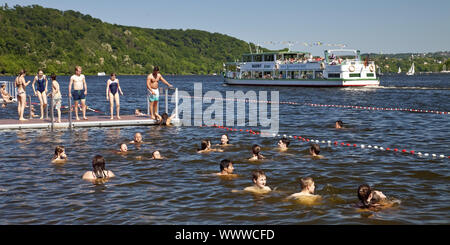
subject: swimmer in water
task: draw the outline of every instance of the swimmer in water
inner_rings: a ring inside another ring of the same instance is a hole
[[[305,177],[307,178],[303,178],[300,180],[301,188],[301,192],[297,193],[295,193],[289,196],[288,199],[295,199],[310,202],[314,202],[317,198],[321,198],[320,197],[319,195],[314,195],[315,188],[315,184],[312,178],[310,177]]]
[[[101,179],[101,180],[105,180],[109,178],[115,177],[114,173],[112,171],[108,170],[105,169],[105,160],[102,156],[98,155],[96,155],[93,160],[92,163],[93,171],[87,171],[82,177],[83,180],[93,181]]]
[[[259,145],[256,144],[252,146],[252,150],[253,156],[247,160],[252,161],[253,161],[265,159],[265,157],[260,153],[261,149]]]
[[[135,109],[135,116],[146,116],[146,114],[142,113],[140,109]]]
[[[229,140],[229,138],[227,134],[223,134],[221,137],[221,144],[220,142],[219,146],[226,146],[230,145]]]
[[[158,160],[165,159],[165,157],[162,157],[159,151],[154,151],[152,154],[152,159],[154,160]]]
[[[320,147],[319,145],[314,143],[315,144],[312,144],[309,151],[310,151],[310,156],[311,154],[312,158],[317,159],[322,159],[325,157],[321,155],[319,155],[320,151]]]
[[[290,145],[290,140],[284,137],[283,138],[279,140],[278,144],[280,152],[281,151],[287,151],[288,149],[289,143]]]
[[[358,187],[357,194],[358,198],[360,202],[357,204],[359,208],[364,209],[368,209],[376,211],[382,208],[391,207],[394,203],[387,200],[387,198],[381,191],[373,190],[372,190],[370,186],[366,184],[363,184]]]
[[[339,120],[335,122],[335,127],[336,129],[340,129],[343,128],[343,122],[340,120]]]
[[[221,176],[226,176],[235,177],[238,175],[234,174],[233,173],[234,169],[233,164],[230,160],[226,159],[225,159],[220,162],[220,172],[218,173],[216,173],[216,175]]]
[[[120,146],[120,151],[116,152],[118,154],[126,154],[128,153],[128,149],[126,144],[124,143],[123,142]]]
[[[197,149],[197,153],[204,153],[212,151],[224,152],[222,151],[224,150],[218,149],[211,148],[211,144],[210,140],[203,140],[201,143],[201,148],[199,149]]]
[[[67,160],[67,156],[65,152],[65,150],[63,146],[57,146],[55,149],[55,153],[54,157],[53,157],[51,162],[54,163],[65,163]]]
[[[169,117],[167,113],[163,113],[161,116],[161,120],[159,120],[159,125],[162,126],[170,126],[171,124],[171,120],[177,115],[173,114],[173,115]]]
[[[247,187],[243,190],[245,191],[254,193],[258,194],[262,194],[267,193],[271,191],[271,188],[267,186],[266,185],[266,177],[265,173],[261,170],[255,170],[252,175],[252,180],[254,184],[253,186]]]
[[[131,144],[139,144],[143,143],[143,139],[141,134],[138,132],[139,133],[135,133],[134,138],[134,140],[129,142]]]

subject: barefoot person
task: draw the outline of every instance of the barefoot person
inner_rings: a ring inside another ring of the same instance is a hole
[[[161,118],[159,114],[158,113],[158,104],[159,96],[158,83],[160,80],[168,86],[173,87],[172,85],[165,80],[159,72],[159,67],[155,66],[153,70],[153,73],[148,75],[147,78],[147,88],[150,96],[149,97],[150,107],[151,119],[157,120],[155,119],[161,120]]]
[[[25,82],[25,79],[26,71],[22,69],[19,74],[17,78],[16,76],[15,82],[15,86],[17,89],[18,112],[19,116],[19,120],[23,121],[28,119],[23,118],[24,113],[24,111],[26,104],[26,86],[28,86],[31,82],[32,81]]]
[[[34,95],[38,97],[40,104],[41,114],[40,119],[44,119],[44,110],[47,106],[47,87],[48,81],[46,76],[43,72],[43,70],[39,69],[37,74],[34,78],[32,85],[33,91],[34,91]],[[37,81],[37,86],[35,89],[35,84]]]
[[[59,84],[56,79],[56,75],[54,74],[51,75],[52,83],[52,90],[51,94],[52,98],[52,103],[54,107],[57,111],[58,118],[56,122],[61,123],[61,109],[62,97],[60,92],[60,88]]]
[[[80,120],[78,116],[78,104],[80,100],[82,109],[83,117],[84,120],[89,120],[86,116],[86,107],[85,100],[87,93],[87,86],[86,82],[85,77],[82,73],[81,75],[82,69],[80,66],[76,66],[75,69],[75,75],[72,75],[70,79],[69,86],[69,97],[73,97],[75,110],[76,120]],[[73,85],[74,90],[72,92],[72,83]]]
[[[3,83],[0,88],[0,90],[1,98],[3,99],[3,103],[2,107],[5,108],[8,103],[12,103],[13,102],[13,98],[6,90],[6,85],[7,84]]]
[[[113,114],[114,102],[115,100],[116,106],[117,119],[121,119],[120,116],[120,102],[119,91],[123,97],[123,93],[121,89],[119,84],[119,80],[116,78],[116,74],[112,72],[110,78],[107,82],[106,91],[106,97],[107,99],[110,103],[110,109],[111,115],[110,119],[113,119]]]

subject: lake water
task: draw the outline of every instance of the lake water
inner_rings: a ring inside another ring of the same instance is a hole
[[[225,131],[220,129],[199,127],[125,127],[89,128],[69,130],[32,130],[0,131],[0,224],[450,224],[449,166],[450,144],[449,115],[392,111],[381,111],[280,104],[280,134],[299,135],[307,138],[383,146],[446,155],[444,159],[381,151],[321,144],[323,160],[314,160],[308,157],[309,142],[292,140],[290,149],[283,154],[276,149],[277,139],[237,132],[228,132],[232,145],[222,153],[197,154],[196,150],[203,138],[209,138],[216,145]],[[165,76],[168,81],[181,90],[192,93],[195,81],[203,84],[203,91],[216,90],[222,92],[234,90],[279,91],[281,101],[307,103],[407,108],[446,111],[450,111],[450,75],[418,75],[414,76],[382,76],[380,88],[296,88],[223,86],[221,76]],[[389,197],[400,200],[401,204],[389,209],[371,213],[360,212],[352,206],[357,200],[356,189],[362,183],[369,184]],[[125,96],[121,97],[121,114],[133,114],[136,107],[146,111],[145,76],[118,76]],[[87,76],[88,90],[87,105],[102,113],[88,111],[88,116],[102,114],[110,109],[105,97],[105,82],[108,77]],[[314,177],[317,193],[324,198],[318,205],[309,206],[283,200],[289,195],[300,190],[299,178],[308,176]],[[92,157],[97,154],[104,155],[107,167],[118,176],[106,183],[97,185],[81,180],[82,173],[91,169]],[[251,171],[261,169],[267,173],[267,185],[277,191],[264,195],[231,192],[251,185]],[[219,171],[219,162],[226,158],[232,160],[238,177],[231,180],[211,175]],[[139,148],[129,144],[130,153],[125,156],[114,154],[119,144],[130,141],[136,132],[141,132],[146,143]],[[50,162],[56,145],[64,145],[70,161],[63,165],[55,165]],[[269,159],[259,162],[248,162],[252,144],[261,144],[263,154]],[[0,109],[0,118],[17,118],[17,108],[11,104],[7,109]],[[152,150],[160,150],[167,160],[149,160]],[[68,77],[58,77],[63,94],[67,94]],[[347,128],[339,131],[333,128],[335,120],[342,120]],[[0,79],[12,81],[11,76]],[[30,85],[26,93],[32,94]],[[65,96],[63,105],[68,105]],[[256,129],[261,127],[244,127]]]

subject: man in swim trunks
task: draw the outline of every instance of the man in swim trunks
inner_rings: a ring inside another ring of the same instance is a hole
[[[75,69],[75,75],[72,75],[70,79],[69,88],[69,97],[73,97],[75,110],[76,120],[80,120],[78,116],[78,102],[81,101],[81,104],[83,116],[84,121],[89,119],[86,116],[86,109],[85,98],[87,94],[87,86],[86,82],[85,77],[82,73],[81,75],[82,68],[80,66],[76,66]],[[74,89],[72,92],[72,85],[73,84]]]
[[[159,98],[158,81],[161,81],[160,80],[168,86],[173,87],[172,85],[165,80],[159,72],[159,67],[155,66],[152,74],[147,75],[147,88],[150,96],[149,97],[150,107],[151,119],[156,119],[161,120],[161,116],[158,113],[158,102]]]

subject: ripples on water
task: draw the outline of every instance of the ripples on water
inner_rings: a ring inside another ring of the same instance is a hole
[[[210,138],[215,145],[224,131],[218,129],[191,127],[129,127],[119,128],[111,127],[54,131],[40,130],[0,131],[2,139],[0,181],[0,224],[449,224],[449,184],[448,159],[433,159],[366,149],[355,149],[321,145],[322,153],[327,159],[313,160],[307,156],[308,144],[293,140],[290,149],[283,154],[275,149],[278,140],[240,133],[228,133],[233,144],[222,153],[195,154],[202,138]],[[280,107],[280,134],[299,135],[315,139],[357,143],[449,155],[449,115],[387,111],[377,111],[284,105]],[[380,88],[258,88],[264,90],[280,90],[280,101],[428,109],[450,112],[449,100],[450,76],[440,75],[382,77]],[[369,215],[365,212],[359,212],[351,206],[357,202],[356,188],[365,182],[402,202],[398,206]],[[121,114],[131,114],[138,105],[145,105],[145,78],[141,76],[119,76],[125,95],[121,100]],[[174,77],[166,76],[171,83],[193,95],[193,82],[203,82],[203,91],[219,90],[224,97],[227,90],[248,90],[257,88],[223,86],[220,77],[180,76]],[[283,199],[300,189],[299,178],[312,175],[316,184],[316,192],[324,198],[319,204],[310,207]],[[82,174],[91,168],[91,160],[96,153],[105,156],[107,167],[118,176],[103,185],[95,185],[81,180]],[[263,196],[230,192],[251,185],[251,172],[259,167],[267,173],[267,184],[277,191]],[[104,94],[104,77],[88,77],[89,93],[87,103],[91,107],[104,112],[108,110]],[[219,161],[226,158],[233,161],[238,178],[230,180],[212,176],[219,168]],[[114,154],[113,150],[118,149],[120,144],[131,140],[135,132],[141,132],[146,143],[138,147],[128,144],[130,153],[124,156]],[[70,161],[63,165],[50,164],[55,145],[64,145]],[[262,145],[262,152],[269,159],[259,162],[248,162],[251,146],[256,143]],[[15,118],[17,112],[14,106],[1,110],[1,118]],[[160,150],[166,160],[149,160],[153,150]],[[334,120],[343,120],[347,128],[343,130],[333,130]],[[67,89],[68,77],[60,77],[62,89]]]

